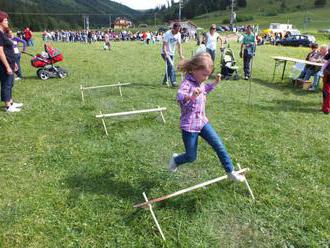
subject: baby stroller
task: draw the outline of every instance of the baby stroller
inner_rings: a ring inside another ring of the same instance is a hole
[[[40,54],[35,55],[31,60],[31,65],[36,68],[40,68],[37,71],[37,75],[40,79],[45,80],[49,79],[50,78],[56,78],[54,77],[64,78],[68,76],[68,72],[66,69],[62,68],[59,66],[55,66],[54,64],[63,60],[63,56],[61,52],[57,49],[50,46],[50,45],[44,44],[45,51]]]
[[[229,46],[226,48],[221,49],[221,72],[222,76],[225,80],[234,79],[232,80],[237,80],[239,79],[238,70],[238,66],[236,66],[236,63],[234,54],[231,48],[229,48]]]

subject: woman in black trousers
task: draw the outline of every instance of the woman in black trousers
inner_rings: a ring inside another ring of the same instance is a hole
[[[12,97],[12,92],[14,77],[14,71],[17,66],[15,63],[15,56],[12,41],[8,38],[7,34],[8,26],[8,14],[0,10],[0,69],[1,91],[1,99],[5,104],[5,108],[6,112],[19,112],[23,104],[19,103],[14,103]]]

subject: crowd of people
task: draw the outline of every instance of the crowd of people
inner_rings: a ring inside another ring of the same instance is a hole
[[[148,44],[152,43],[161,42],[164,33],[161,31],[140,31],[134,32],[123,30],[119,32],[116,32],[110,29],[104,31],[100,30],[82,30],[78,31],[68,30],[62,30],[48,31],[46,30],[42,32],[42,38],[44,42],[50,41],[57,42],[61,41],[62,42],[77,42],[90,43],[100,41],[104,41],[107,33],[110,41],[144,41]],[[182,40],[188,40],[189,38],[185,32],[180,32]]]

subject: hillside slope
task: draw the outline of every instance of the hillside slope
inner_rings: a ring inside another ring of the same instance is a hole
[[[246,23],[259,24],[263,28],[268,27],[270,22],[290,23],[301,29],[310,30],[330,28],[330,20],[328,16],[330,9],[330,3],[327,3],[323,8],[315,8],[314,1],[307,1],[295,0],[287,1],[285,9],[281,8],[281,1],[263,0],[250,0],[245,8],[239,8],[236,12],[238,21],[238,25]],[[193,18],[193,21],[199,26],[207,28],[213,23],[220,24],[225,23],[229,21],[230,11],[228,9],[224,11],[215,11]]]
[[[141,13],[119,3],[108,0],[29,0],[0,0],[1,9],[9,13],[11,18],[11,22],[13,26],[18,27],[30,26],[34,30],[41,30],[46,28],[50,29],[59,28],[77,28],[83,26],[83,14],[90,14],[90,26],[93,27],[109,26],[109,14],[111,14],[112,21],[116,16],[128,16],[133,20]]]

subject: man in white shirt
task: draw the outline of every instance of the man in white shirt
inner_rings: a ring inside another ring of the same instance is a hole
[[[165,61],[166,61],[167,70],[166,70],[164,78],[163,83],[166,83],[169,79],[173,87],[177,86],[176,79],[176,74],[174,64],[174,58],[176,46],[178,47],[178,51],[179,53],[180,59],[183,59],[181,43],[181,35],[180,31],[181,27],[179,23],[174,23],[171,30],[168,31],[164,34],[163,39],[163,43],[161,55],[164,60]]]

